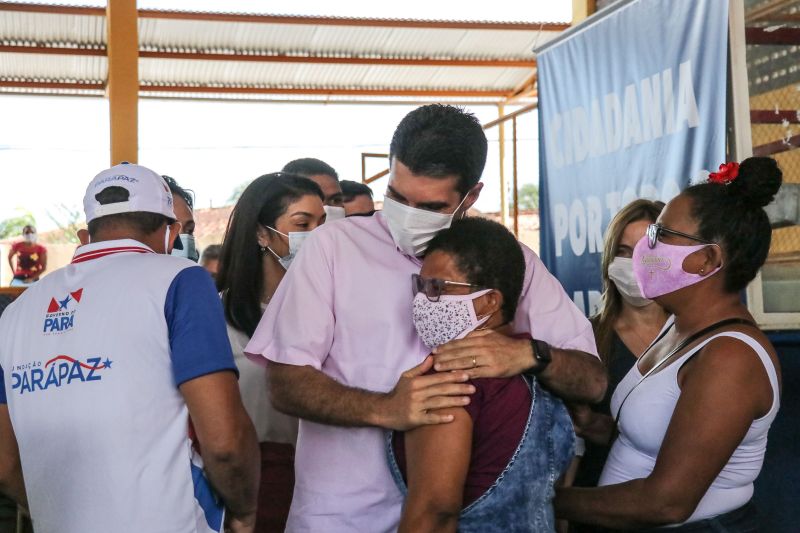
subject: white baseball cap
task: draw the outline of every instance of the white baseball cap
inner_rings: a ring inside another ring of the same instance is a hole
[[[171,219],[176,220],[173,208],[173,199],[171,191],[163,178],[152,170],[140,165],[123,162],[99,173],[89,184],[83,201],[85,214],[87,223],[97,218],[109,215],[136,212],[147,212],[160,214]],[[112,186],[126,189],[129,193],[129,200],[102,205],[95,196],[105,189]]]

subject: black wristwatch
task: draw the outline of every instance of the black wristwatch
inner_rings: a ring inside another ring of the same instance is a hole
[[[531,345],[534,359],[536,363],[527,373],[533,375],[537,375],[544,371],[550,363],[552,359],[551,348],[549,344],[541,340],[531,339]]]

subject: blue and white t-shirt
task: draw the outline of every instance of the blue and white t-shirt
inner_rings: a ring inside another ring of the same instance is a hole
[[[188,409],[178,387],[185,382],[216,371],[236,371],[226,331],[221,304],[210,276],[194,262],[157,253],[133,239],[92,243],[79,248],[71,264],[44,277],[9,306],[0,320],[0,401],[7,403],[18,443],[30,508],[37,533],[135,532],[204,533],[222,531],[223,507],[211,491],[189,437]]]

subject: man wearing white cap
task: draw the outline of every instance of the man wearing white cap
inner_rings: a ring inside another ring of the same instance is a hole
[[[0,322],[0,489],[29,507],[37,533],[133,532],[196,533],[253,531],[259,466],[256,434],[241,402],[221,305],[210,277],[203,268],[187,260],[168,255],[181,226],[175,219],[172,194],[161,176],[140,165],[121,164],[99,173],[90,183],[83,202],[88,225],[71,264],[42,279],[8,307]]]

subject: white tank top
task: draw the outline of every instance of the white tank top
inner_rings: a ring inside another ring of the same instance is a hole
[[[708,490],[687,522],[691,522],[716,516],[737,509],[749,501],[753,493],[753,483],[762,468],[770,426],[778,411],[780,401],[778,379],[772,360],[763,346],[750,336],[739,332],[727,331],[708,338],[662,370],[651,375],[636,387],[642,376],[636,364],[620,383],[612,396],[611,412],[616,417],[624,398],[630,393],[619,416],[619,435],[612,447],[599,482],[600,486],[616,484],[649,476],[654,468],[657,457],[681,391],[678,384],[678,372],[685,362],[713,339],[724,336],[735,338],[751,347],[761,360],[767,372],[773,391],[772,406],[766,415],[753,421],[746,435]]]

